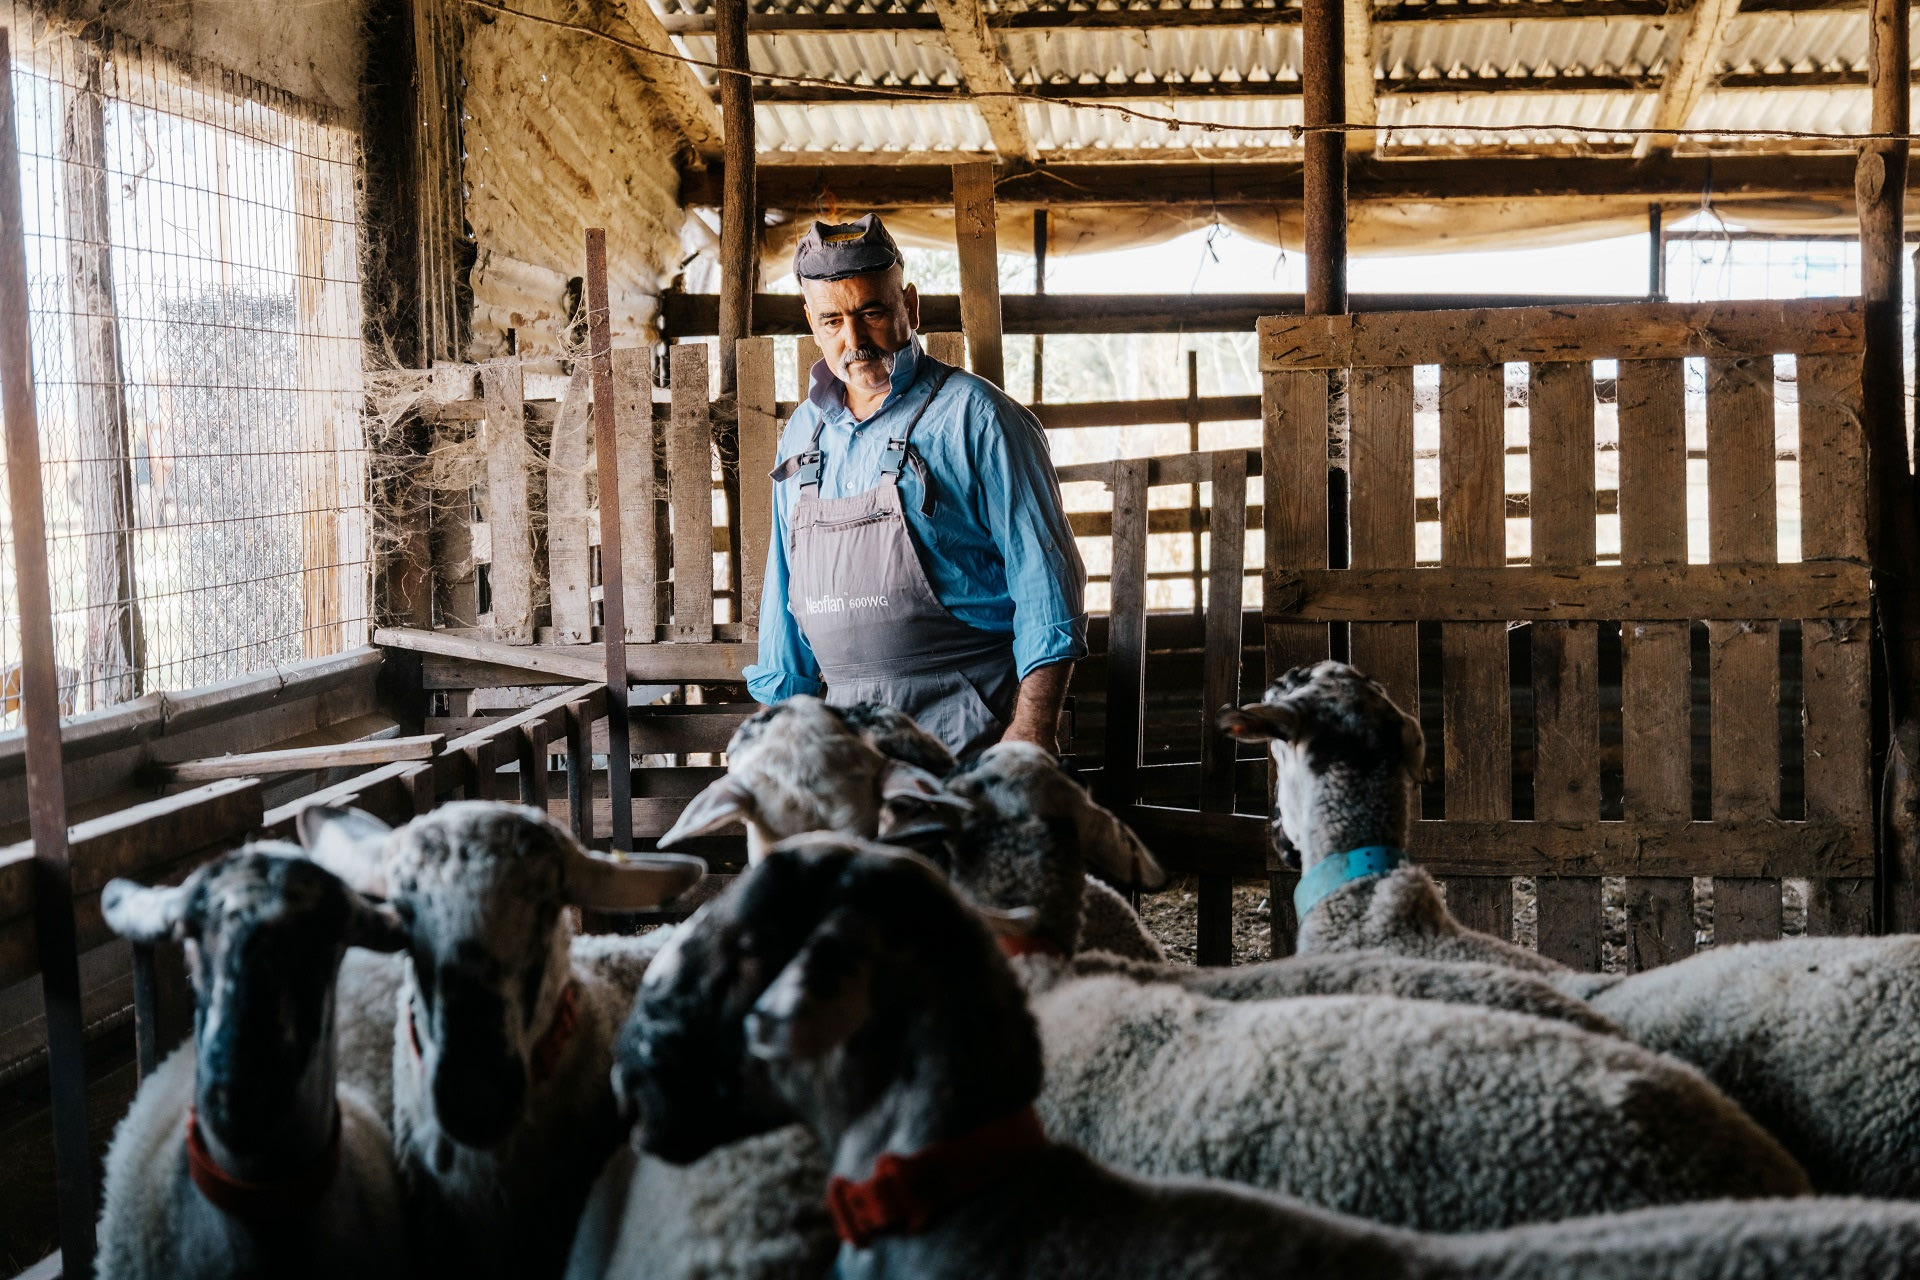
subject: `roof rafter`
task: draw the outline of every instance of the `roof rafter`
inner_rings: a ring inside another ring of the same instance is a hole
[[[1740,0],[1695,0],[1680,29],[1668,34],[1668,63],[1650,120],[1653,129],[1683,129],[1713,77],[1718,64],[1718,52],[1740,7]],[[1643,135],[1635,145],[1635,157],[1670,154],[1678,140],[1674,133]]]
[[[1371,0],[1344,0],[1344,75],[1345,119],[1349,124],[1370,125],[1377,122],[1375,59]],[[1366,154],[1374,151],[1376,135],[1371,131],[1355,131],[1345,134],[1346,149],[1353,154]]]
[[[673,122],[696,153],[707,159],[719,158],[722,148],[723,128],[719,111],[691,66],[673,59],[626,54],[639,79],[653,90]],[[616,41],[652,49],[671,49],[671,39],[648,0],[616,0],[615,6],[573,5],[560,0],[515,0],[521,10],[553,9],[545,16],[590,24]]]
[[[931,0],[964,84],[972,94],[1004,94],[1013,89],[1013,80],[1000,54],[997,41],[988,28],[980,0]],[[1032,160],[1036,154],[1020,102],[1006,97],[981,97],[974,102],[987,127],[995,152],[1008,159]]]

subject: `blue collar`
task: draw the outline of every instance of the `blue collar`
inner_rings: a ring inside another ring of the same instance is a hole
[[[1412,862],[1403,850],[1393,846],[1376,845],[1360,847],[1328,857],[1318,862],[1302,876],[1294,892],[1296,919],[1303,921],[1312,909],[1345,884],[1358,880],[1383,875]]]
[[[907,347],[896,353],[894,365],[890,375],[891,391],[868,421],[893,404],[913,386],[922,371],[922,347],[918,334],[913,334]],[[808,399],[825,415],[846,412],[845,386],[822,358],[814,364],[810,372]]]

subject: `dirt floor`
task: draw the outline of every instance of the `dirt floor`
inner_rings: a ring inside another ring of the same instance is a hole
[[[1139,908],[1143,919],[1174,961],[1190,965],[1195,962],[1197,918],[1196,878],[1176,877],[1164,891],[1142,897]],[[1233,962],[1238,965],[1269,959],[1269,905],[1267,887],[1263,882],[1240,882],[1234,888]]]

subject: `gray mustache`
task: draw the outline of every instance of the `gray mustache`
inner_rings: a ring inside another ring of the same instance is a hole
[[[844,358],[845,363],[883,361],[888,358],[888,354],[877,347],[868,345],[855,348],[849,351]]]

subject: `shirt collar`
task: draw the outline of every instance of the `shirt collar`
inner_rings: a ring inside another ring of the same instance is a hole
[[[845,386],[839,377],[833,373],[824,359],[820,359],[812,366],[808,399],[824,415],[830,416],[846,411]],[[890,378],[891,390],[873,416],[877,416],[911,388],[921,372],[923,350],[918,334],[913,334],[907,347],[897,353]]]

